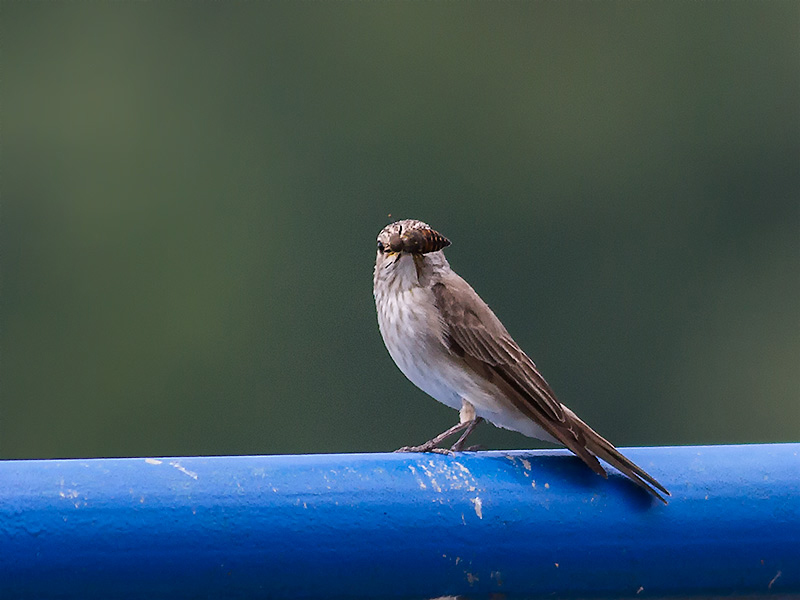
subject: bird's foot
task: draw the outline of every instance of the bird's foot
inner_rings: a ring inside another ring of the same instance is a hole
[[[397,452],[428,452],[449,455],[462,450],[465,442],[470,433],[484,420],[482,417],[477,417],[471,420],[459,423],[427,442],[419,446],[407,446],[394,451]],[[446,438],[461,431],[465,431],[455,444],[449,450],[438,447]]]
[[[472,445],[468,447],[463,447],[464,445],[463,442],[460,447],[458,444],[455,444],[449,449],[453,452],[476,452],[486,450],[486,446],[480,444],[476,445]]]
[[[456,452],[464,451],[464,446],[467,439],[472,432],[484,419],[481,417],[477,417],[469,421],[462,423],[466,430],[464,432],[451,448],[451,451]],[[467,448],[467,451],[473,451],[477,449],[476,445]]]
[[[452,455],[454,451],[436,447],[427,443],[419,446],[406,446],[395,450],[395,453],[434,453],[446,455]]]
[[[479,445],[473,445],[463,449],[462,451],[467,452],[474,452],[483,451],[487,449],[486,446],[478,444]]]

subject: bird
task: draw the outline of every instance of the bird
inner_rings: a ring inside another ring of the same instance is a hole
[[[597,474],[607,478],[607,472],[598,459],[602,459],[665,504],[669,491],[654,478],[626,457],[557,399],[552,389],[529,357],[514,340],[496,315],[467,282],[452,270],[443,252],[452,242],[422,221],[406,218],[385,226],[378,235],[373,290],[380,332],[388,352],[402,373],[422,391],[447,406],[459,411],[459,423],[422,445],[401,447],[398,452],[432,452],[446,454],[463,451],[467,438],[484,419],[499,427],[519,432],[529,437],[562,445],[576,455]],[[443,441],[461,431],[461,435],[449,450],[440,447]]]

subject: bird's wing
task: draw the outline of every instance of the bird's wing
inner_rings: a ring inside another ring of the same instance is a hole
[[[598,473],[605,474],[595,457],[586,451],[582,431],[567,414],[548,384],[538,371],[532,360],[525,354],[491,310],[465,281],[460,278],[436,283],[432,288],[442,321],[445,339],[451,350],[465,361],[466,365],[512,393],[507,394],[514,406],[568,448],[580,456]]]
[[[447,342],[457,354],[479,360],[503,375],[503,379],[526,394],[534,404],[532,410],[551,420],[563,422],[565,418],[563,407],[556,399],[549,385],[540,374],[531,359],[523,352],[491,310],[469,286],[462,280],[466,289],[459,289],[455,281],[449,285],[440,282],[432,286],[437,306],[442,319]]]
[[[436,304],[441,316],[444,338],[451,351],[462,358],[466,367],[495,383],[513,405],[580,458],[599,475],[608,476],[596,457],[603,458],[662,501],[665,501],[651,486],[669,494],[657,481],[618,452],[614,447],[557,400],[552,390],[532,361],[512,338],[495,314],[465,281],[456,275],[432,286]]]

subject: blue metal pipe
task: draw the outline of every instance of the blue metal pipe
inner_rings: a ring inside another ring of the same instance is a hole
[[[564,450],[464,453],[453,456],[394,454],[103,459],[0,462],[0,598],[430,598],[461,595],[472,598],[629,597],[800,594],[800,444],[625,449],[624,453],[663,483],[674,494],[665,507],[618,474],[605,481]]]

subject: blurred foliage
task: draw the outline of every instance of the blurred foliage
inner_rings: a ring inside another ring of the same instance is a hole
[[[534,359],[564,402],[617,445],[797,441],[800,418],[800,7],[797,2],[320,3],[312,2],[4,2],[0,5],[2,251],[0,457],[43,457],[376,451],[422,442],[455,422],[456,414],[415,389],[392,364],[378,333],[371,292],[375,235],[389,220],[411,217],[426,220],[454,242],[447,252],[452,266],[476,288]],[[484,425],[477,440],[494,447],[529,447],[537,442]]]

